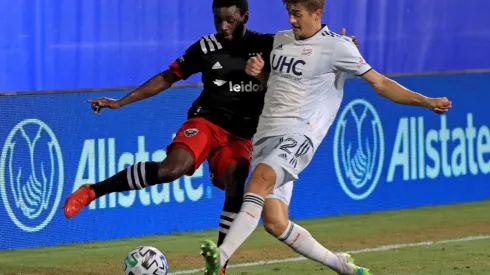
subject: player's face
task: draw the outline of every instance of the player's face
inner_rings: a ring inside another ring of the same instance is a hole
[[[303,39],[308,38],[314,35],[321,27],[321,17],[322,11],[318,10],[314,12],[309,11],[308,9],[300,4],[288,4],[287,9],[289,16],[289,22],[292,26],[293,31],[295,35],[298,39]]]
[[[230,7],[216,8],[213,9],[214,17],[214,22],[216,30],[224,39],[230,41],[243,35],[243,31],[245,26],[245,19],[248,15],[248,12],[242,15],[240,9],[235,6]]]

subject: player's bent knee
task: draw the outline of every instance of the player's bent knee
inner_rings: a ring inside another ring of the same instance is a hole
[[[268,165],[264,164],[259,164],[254,170],[252,174],[251,178],[247,186],[247,191],[259,194],[265,196],[273,190],[276,180],[276,174],[273,168]]]
[[[162,183],[166,183],[174,181],[185,175],[185,172],[181,169],[177,167],[173,167],[171,166],[169,167],[162,165],[159,169],[158,173],[159,179]]]
[[[166,183],[174,181],[178,179],[193,169],[194,165],[194,159],[190,153],[186,150],[179,148],[177,148],[169,154],[165,160],[161,162],[158,173],[159,179],[162,183]]]
[[[286,217],[286,219],[280,218],[269,218],[269,219],[264,217],[263,220],[264,227],[266,231],[267,232],[273,236],[277,238],[283,234],[283,233],[286,229],[288,225],[289,221]]]
[[[249,169],[249,163],[239,163],[237,164],[233,164],[228,167],[223,178],[223,183],[226,189],[226,197],[243,197],[245,183],[248,175]]]

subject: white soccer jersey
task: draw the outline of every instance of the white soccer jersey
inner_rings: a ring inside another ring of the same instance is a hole
[[[372,68],[365,62],[357,48],[350,39],[331,32],[326,26],[311,38],[303,40],[296,40],[292,30],[278,32],[274,39],[274,50],[270,53],[271,73],[267,85],[267,92],[265,96],[265,103],[254,138],[256,142],[262,138],[293,133],[301,133],[307,135],[313,142],[315,150],[326,134],[338,111],[343,95],[344,83],[347,71],[361,76]]]

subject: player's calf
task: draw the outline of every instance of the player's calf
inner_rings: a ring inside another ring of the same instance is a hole
[[[255,229],[259,222],[265,202],[265,197],[275,185],[275,174],[273,169],[266,165],[258,165],[252,174],[252,175],[247,187],[247,191],[244,196],[242,205],[239,212],[228,233],[223,243],[220,247],[220,256],[221,266],[223,266],[236,250]]]
[[[324,247],[317,241],[313,237],[306,229],[290,221],[288,217],[288,205],[277,199],[267,199],[262,216],[265,228],[267,232],[275,237],[280,241],[291,247],[294,251],[306,257],[322,264],[341,274],[349,274],[354,270],[349,262],[345,258],[341,258]]]
[[[97,183],[83,186],[67,198],[65,202],[64,209],[65,216],[70,218],[77,214],[92,201],[109,193],[136,190],[142,189],[156,184],[172,182],[182,176],[193,168],[194,164],[193,158],[189,152],[179,148],[172,151],[162,163],[156,162],[139,162],[121,171],[107,179]]]
[[[339,258],[339,257],[323,246],[316,240],[313,237],[306,229],[290,221],[289,221],[287,227],[277,239],[289,246],[296,252],[308,258],[324,265],[341,274],[344,270],[344,265]]]
[[[237,162],[232,159],[226,159],[226,165],[223,165],[223,170],[213,165],[210,166],[212,172],[215,176],[213,178],[213,184],[219,188],[222,186],[225,190],[226,195],[220,218],[219,229],[219,236],[217,244],[219,246],[221,245],[238,213],[239,212],[243,201],[245,181],[248,175],[249,163],[238,164]],[[221,161],[225,163],[225,160]]]
[[[119,192],[142,189],[157,184],[171,182],[179,178],[192,169],[194,162],[193,158],[189,152],[183,149],[177,148],[169,153],[166,159],[162,162],[139,162],[123,170],[111,177],[105,180],[91,186],[95,193],[97,198],[113,192]]]
[[[246,180],[248,176],[249,168],[250,164],[248,160],[240,157],[231,157],[223,158],[226,152],[222,152],[222,158],[214,159],[210,162],[210,169],[214,175],[213,180],[213,184],[219,188],[225,188],[226,196],[219,222],[219,234],[217,246],[220,246],[223,242],[232,224],[237,216],[242,204],[244,195],[244,188]],[[224,275],[229,261],[227,261],[222,268],[219,275]]]
[[[288,211],[288,206],[281,201],[277,199],[267,198],[266,200],[264,209],[262,214],[263,224],[266,231],[271,235],[277,238],[283,234],[286,230],[289,224]]]
[[[217,246],[220,246],[223,242],[229,231],[231,225],[235,219],[241,207],[243,199],[243,190],[238,197],[234,196],[228,196],[228,191],[226,197],[222,212],[220,217],[219,228],[219,234],[218,239]],[[230,261],[226,261],[219,275],[225,274],[227,266]]]

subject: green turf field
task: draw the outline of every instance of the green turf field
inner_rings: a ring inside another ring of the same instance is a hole
[[[490,201],[476,203],[366,214],[355,216],[346,216],[321,219],[295,221],[307,229],[324,245],[335,251],[355,251],[354,257],[359,264],[369,267],[375,275],[387,275],[486,274],[490,269],[490,238],[455,240],[472,236],[483,236],[490,235]],[[102,275],[121,274],[123,259],[128,251],[139,245],[151,245],[160,249],[166,256],[169,262],[171,272],[179,274],[197,274],[201,272],[183,273],[178,271],[200,268],[202,261],[198,254],[200,241],[206,238],[215,239],[217,235],[215,231],[202,232],[150,237],[45,248],[0,252],[0,274],[31,274],[42,275],[81,274]],[[280,260],[298,256],[288,248],[268,235],[260,227],[236,254],[232,259],[231,264],[252,263],[252,266],[241,266],[230,268],[228,274],[292,274],[296,275],[309,274],[335,274],[319,265],[306,260],[296,261],[288,260],[273,264],[255,265],[257,261]],[[405,247],[384,245],[409,244],[418,243],[413,246]],[[450,242],[436,243],[442,240],[454,240]]]

